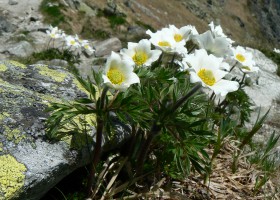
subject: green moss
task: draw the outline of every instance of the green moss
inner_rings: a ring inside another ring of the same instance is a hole
[[[122,25],[126,23],[126,19],[124,17],[115,15],[114,15],[107,16],[108,19],[111,26],[111,28],[115,28],[117,26]]]
[[[24,173],[27,170],[24,164],[18,162],[14,157],[8,154],[0,156],[0,191],[3,195],[4,196],[0,196],[0,200],[6,200],[11,199],[16,196],[16,193],[21,189],[24,184],[24,181],[25,177]]]
[[[3,72],[7,70],[7,66],[3,64],[0,64],[0,72]]]
[[[262,53],[263,53],[269,58],[277,64],[277,68],[278,67],[276,72],[279,77],[280,75],[280,54],[273,51],[269,49],[261,49]]]
[[[65,22],[65,17],[61,11],[64,7],[63,5],[58,2],[60,1],[54,0],[43,0],[40,6],[40,10],[45,17],[44,22],[52,24],[53,26],[57,26],[58,25],[62,22]]]
[[[46,65],[38,65],[35,67],[39,69],[39,73],[44,76],[50,77],[51,78],[57,82],[63,82],[64,80],[67,76],[65,73],[59,72],[59,71],[48,68]]]

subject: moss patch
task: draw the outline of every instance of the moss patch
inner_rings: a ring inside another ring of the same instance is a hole
[[[14,157],[8,154],[0,156],[0,192],[3,193],[4,198],[0,197],[1,200],[5,200],[10,199],[16,196],[16,193],[21,189],[24,184],[24,181],[25,177],[24,173],[27,170],[24,164],[18,162]]]
[[[59,72],[56,70],[51,69],[44,65],[39,65],[35,66],[39,69],[39,73],[44,76],[46,76],[52,78],[54,81],[59,82],[63,82],[64,80],[67,76],[65,73]]]

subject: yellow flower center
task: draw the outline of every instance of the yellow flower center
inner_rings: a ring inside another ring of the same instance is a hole
[[[213,72],[210,70],[209,70],[202,68],[198,73],[198,75],[205,84],[211,86],[215,84],[216,82]]]
[[[112,83],[115,84],[119,85],[124,82],[125,77],[123,73],[118,69],[113,67],[112,66],[108,72],[107,71],[107,76]]]
[[[236,57],[237,60],[241,62],[244,62],[245,61],[245,57],[241,54],[237,54]]]
[[[138,51],[140,52],[136,52],[132,58],[136,65],[140,66],[141,65],[142,65],[147,61],[148,57],[146,53],[144,52]]]
[[[178,42],[182,41],[183,37],[181,36],[183,35],[177,34],[174,35],[174,39],[177,43]]]
[[[51,34],[50,35],[51,38],[55,38],[55,34],[53,33]]]
[[[171,47],[170,43],[166,41],[161,41],[159,42],[158,43],[159,46]]]
[[[86,49],[89,49],[89,45],[84,45],[85,50]]]
[[[70,42],[71,45],[75,45],[76,42],[73,40],[71,41]]]

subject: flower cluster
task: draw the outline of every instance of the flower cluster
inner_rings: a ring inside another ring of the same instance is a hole
[[[227,93],[235,91],[241,86],[239,82],[230,80],[226,80],[225,77],[236,65],[245,74],[259,71],[255,64],[252,53],[240,46],[233,47],[234,41],[227,37],[220,26],[215,26],[212,21],[209,25],[210,29],[200,35],[195,27],[190,25],[178,28],[173,25],[162,29],[154,33],[149,30],[146,33],[151,37],[149,40],[144,39],[136,43],[129,42],[128,47],[120,51],[120,55],[113,53],[107,61],[103,76],[104,82],[109,87],[122,91],[128,88],[131,84],[140,82],[139,77],[133,72],[135,68],[144,67],[149,67],[154,62],[161,58],[165,54],[170,54],[177,58],[173,61],[181,66],[180,70],[186,72],[186,79],[189,76],[191,83],[200,82],[202,86],[211,89],[217,95],[225,96]],[[188,42],[192,42],[196,48],[187,49],[186,47]],[[235,66],[229,66],[228,60],[235,61]],[[152,44],[156,48],[152,50]]]
[[[71,35],[67,35],[61,30],[56,27],[52,27],[50,24],[49,28],[50,29],[46,31],[47,35],[52,39],[50,40],[58,39],[62,39],[66,45],[69,49],[75,50],[79,48],[82,48],[85,52],[90,54],[94,52],[94,50],[90,45],[88,40],[83,40],[78,37],[78,35],[73,36]],[[64,46],[63,47],[64,49]]]

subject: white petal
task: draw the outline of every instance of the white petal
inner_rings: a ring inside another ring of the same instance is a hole
[[[139,78],[135,73],[131,73],[131,75],[130,73],[127,81],[126,79],[126,83],[130,85],[136,83],[140,83],[140,79]]]
[[[149,66],[154,62],[159,59],[160,56],[162,52],[161,50],[152,50],[149,55],[150,57],[149,58],[144,65],[147,66]]]
[[[208,86],[209,88],[213,90],[216,95],[226,96],[228,94],[226,93],[232,92],[238,90],[239,86],[238,82],[234,81],[232,81],[221,79],[221,80],[217,82],[217,83],[212,86]]]
[[[193,83],[200,82],[203,84],[201,85],[205,87],[206,85],[205,84],[195,72],[191,71],[189,71],[190,75],[190,82]]]
[[[143,40],[140,40],[137,46],[137,50],[141,50],[145,52],[149,52],[151,49],[151,45],[150,41],[146,39],[141,39]]]
[[[128,49],[133,49],[137,47],[138,45],[138,43],[128,42]]]

